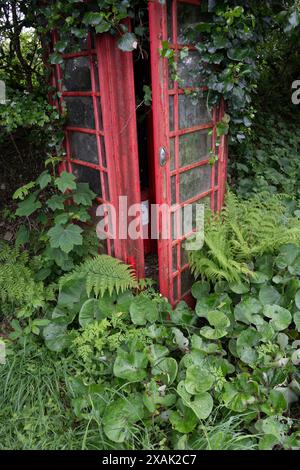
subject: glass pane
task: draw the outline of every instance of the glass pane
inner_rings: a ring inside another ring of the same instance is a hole
[[[178,277],[176,277],[175,279],[174,277],[173,284],[173,301],[176,302],[179,300],[178,291]]]
[[[171,179],[171,205],[175,205],[176,203],[176,176],[173,176]]]
[[[210,196],[206,196],[208,197],[203,198],[192,204],[190,204],[184,207],[182,222],[183,222],[182,231],[183,235],[188,235],[193,231],[197,229],[202,230],[204,223],[203,217],[206,209],[208,208],[210,209],[211,204],[211,200]]]
[[[68,92],[69,91],[91,91],[92,87],[91,86],[90,65],[88,57],[79,57],[77,58],[73,58],[65,61],[64,80],[64,84]]]
[[[109,201],[110,199],[109,185],[108,178],[108,174],[104,172],[103,173],[102,171],[103,175],[105,190],[106,200]]]
[[[182,94],[179,97],[179,125],[180,129],[183,129],[193,127],[204,124],[209,123],[212,119],[208,111],[205,99],[200,97],[189,96]]]
[[[180,175],[180,194],[181,202],[183,202],[193,198],[199,194],[203,193],[211,189],[211,175],[212,169],[210,165],[206,165],[191,170]]]
[[[102,130],[103,128],[102,112],[101,103],[99,98],[96,99],[97,103],[97,108],[99,123],[99,130]]]
[[[71,133],[71,154],[73,159],[85,161],[90,163],[99,164],[98,157],[97,140],[95,135],[73,132],[75,133]]]
[[[186,270],[182,272],[181,277],[181,296],[182,296],[188,293],[190,290],[194,282],[194,278],[189,270]]]
[[[188,87],[199,87],[204,85],[199,63],[199,53],[196,51],[190,51],[187,57],[183,59],[179,58],[178,65],[178,77],[184,82],[179,85],[183,88]]]
[[[177,14],[178,28],[178,35],[177,42],[180,44],[187,44],[192,42],[191,40],[199,39],[200,37],[199,33],[195,34],[191,37],[189,30],[191,26],[203,20],[203,14],[202,16],[200,5],[192,5],[185,3],[178,2]],[[190,34],[187,37],[187,32]]]
[[[106,150],[104,137],[102,135],[100,138],[101,151],[102,161],[102,166],[104,167],[108,166],[107,165]]]
[[[188,252],[185,248],[185,243],[182,243],[181,246],[181,268],[182,268],[187,264],[189,263],[189,259]]]
[[[170,131],[174,131],[174,96],[170,96],[169,101],[169,123]]]
[[[93,99],[90,97],[65,97],[64,99],[67,107],[68,115],[67,125],[75,127],[95,129],[94,109],[93,104]]]
[[[212,147],[212,137],[206,129],[202,131],[196,132],[180,136],[179,141],[180,166],[182,167],[205,160],[209,160],[209,153]]]
[[[170,139],[170,167],[171,171],[175,170],[175,138],[171,138],[173,139]]]
[[[95,56],[93,56],[93,67],[95,79],[95,90],[98,92],[100,89],[99,75],[98,70],[98,64],[97,57]]]
[[[178,248],[176,245],[173,249],[173,256],[172,254],[173,262],[173,272],[177,272],[178,268]]]
[[[219,164],[217,161],[214,166],[215,170],[215,186],[218,186],[219,182]]]
[[[172,8],[173,0],[167,0],[167,16],[168,34],[168,42],[171,43],[173,42],[173,35],[172,16]]]
[[[79,183],[80,182],[89,183],[90,188],[95,192],[98,197],[102,197],[102,194],[100,178],[100,172],[96,170],[84,166],[74,165],[73,166],[73,172],[75,176]]]

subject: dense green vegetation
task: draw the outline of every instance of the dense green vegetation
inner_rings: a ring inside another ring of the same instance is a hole
[[[121,19],[133,14],[138,1],[52,2],[35,14],[35,0],[23,2],[0,2],[1,77],[6,80],[11,101],[0,107],[0,145],[5,154],[8,140],[17,147],[15,168],[5,179],[11,198],[1,215],[11,234],[9,242],[2,240],[0,246],[0,345],[6,346],[6,363],[0,366],[0,449],[136,449],[229,450],[300,449],[299,405],[300,391],[300,262],[299,151],[298,108],[291,104],[291,84],[299,75],[299,1],[269,1],[250,6],[248,1],[208,2],[210,9],[209,23],[201,23],[188,33],[191,37],[200,31],[203,41],[195,44],[200,53],[199,69],[209,83],[210,99],[215,102],[225,95],[229,113],[218,129],[219,135],[230,132],[232,137],[229,188],[225,209],[219,215],[207,213],[204,248],[189,257],[196,280],[192,290],[196,305],[194,311],[181,302],[175,310],[157,292],[151,279],[138,282],[129,267],[108,256],[97,254],[97,239],[88,226],[94,195],[86,184],[78,184],[69,173],[56,174],[56,165],[63,156],[61,126],[63,117],[47,104],[47,68],[42,65],[47,42],[47,27],[62,26],[62,40],[49,60],[58,63],[70,37],[83,38],[89,28],[117,33]],[[148,31],[142,28],[132,33],[124,28],[119,46],[128,51],[137,38],[141,44]],[[15,187],[15,175],[19,173],[20,157],[23,165],[36,169],[22,178],[25,186]],[[169,58],[176,79],[180,80],[168,44],[164,44],[161,53]],[[34,34],[22,30],[34,26]]]

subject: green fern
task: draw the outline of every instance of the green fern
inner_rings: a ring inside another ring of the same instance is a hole
[[[0,242],[0,294],[1,310],[3,314],[8,305],[25,308],[37,308],[43,305],[44,299],[44,292],[43,283],[35,281],[34,274],[28,265],[28,254],[25,252],[21,253],[15,248],[11,248],[8,244]]]
[[[289,243],[300,244],[300,220],[286,215],[286,208],[282,197],[265,194],[260,195],[246,201],[241,200],[235,195],[229,192],[226,200],[226,204],[221,214],[208,213],[206,217],[205,236],[205,244],[202,250],[190,253],[190,262],[192,271],[196,277],[202,277],[212,281],[225,280],[229,282],[239,282],[246,277],[254,276],[250,266],[254,258],[265,253],[275,253],[283,245]]]
[[[123,292],[131,288],[136,288],[138,285],[133,269],[120,261],[107,255],[100,255],[95,258],[87,260],[71,273],[63,277],[60,282],[61,286],[68,282],[79,278],[85,280],[86,288],[88,296],[90,297],[92,293],[97,297],[103,297],[107,290],[112,295],[114,291],[118,292]]]

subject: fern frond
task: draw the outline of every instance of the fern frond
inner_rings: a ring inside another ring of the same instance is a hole
[[[132,268],[118,260],[107,255],[100,255],[98,256],[87,260],[73,271],[72,273],[68,274],[61,279],[60,284],[62,286],[68,281],[80,278],[85,279],[87,293],[90,298],[92,293],[97,297],[103,297],[107,290],[111,294],[115,291],[118,293],[123,292],[131,288],[136,288],[138,284],[134,272]]]

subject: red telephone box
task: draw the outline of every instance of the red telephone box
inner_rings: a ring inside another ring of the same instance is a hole
[[[57,65],[55,69],[55,82],[68,111],[68,121],[65,129],[66,139],[66,158],[63,168],[75,174],[79,181],[88,182],[95,193],[99,203],[109,203],[115,206],[119,228],[118,236],[112,238],[108,231],[105,252],[135,266],[138,277],[147,276],[147,257],[157,258],[157,262],[160,291],[173,305],[188,297],[192,282],[184,243],[194,230],[196,226],[188,234],[178,230],[181,223],[180,210],[186,206],[205,202],[214,210],[220,210],[223,203],[226,181],[227,146],[225,137],[216,147],[216,126],[224,111],[223,107],[208,111],[205,97],[191,93],[203,86],[200,78],[190,73],[199,53],[186,42],[184,31],[188,25],[201,20],[200,0],[151,0],[148,7],[150,36],[149,61],[139,69],[133,53],[120,51],[116,38],[107,34],[92,35],[83,43],[81,52],[64,54],[64,67]],[[144,236],[134,239],[119,234],[133,221],[133,216],[119,209],[120,197],[126,197],[128,207],[142,202],[141,232]],[[140,106],[136,103],[136,90],[140,90],[144,77],[140,75],[147,66],[152,92],[152,106],[141,121],[138,115]],[[183,81],[181,85],[171,80],[168,60],[161,56],[162,41],[167,41],[175,53],[178,71]],[[168,220],[163,220],[160,212],[155,221],[151,219],[149,207],[153,204],[169,206]],[[145,226],[149,229],[151,223],[157,224],[158,240],[145,240]],[[161,237],[162,224],[170,226],[170,237]],[[179,52],[184,48],[189,48],[189,54],[181,61]],[[218,161],[211,165],[211,152],[218,155]]]

